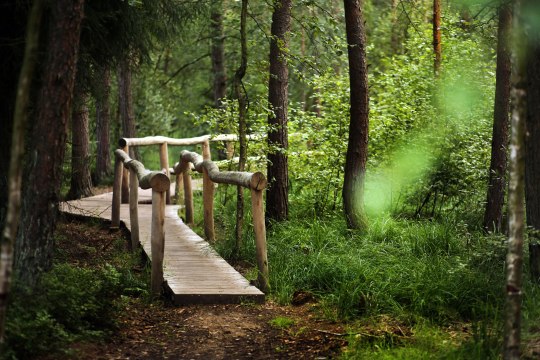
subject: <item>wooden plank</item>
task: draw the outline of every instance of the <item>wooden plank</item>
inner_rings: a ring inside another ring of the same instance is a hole
[[[164,268],[163,272],[165,287],[169,297],[177,304],[214,304],[237,303],[248,301],[262,303],[265,299],[265,294],[251,284],[239,273],[216,253],[213,248],[177,217],[179,205],[167,205],[165,211],[164,229],[165,233]],[[109,220],[111,216],[112,193],[107,193],[80,200],[76,200],[60,204],[61,211],[83,216],[96,217]],[[151,227],[152,205],[138,205],[140,242],[148,257],[152,258],[150,242]],[[127,204],[121,204],[120,209],[120,219],[130,230],[129,209]],[[151,198],[151,191],[139,189],[139,199]]]

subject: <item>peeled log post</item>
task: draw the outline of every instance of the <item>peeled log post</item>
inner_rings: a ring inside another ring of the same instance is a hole
[[[163,266],[165,235],[164,229],[165,207],[165,191],[157,191],[153,188],[152,193],[152,212],[151,235],[151,259],[152,263],[151,278],[151,290],[153,296],[160,296],[163,282]]]
[[[111,223],[111,229],[118,229],[120,222],[120,212],[121,194],[123,175],[123,163],[121,159],[115,156],[115,169],[114,176],[113,191]]]
[[[256,251],[258,270],[258,282],[260,290],[266,293],[270,289],[269,278],[269,274],[267,253],[266,238],[265,218],[263,206],[263,193],[262,189],[256,190],[259,184],[258,180],[256,178],[257,183],[253,183],[254,187],[251,188],[251,194],[252,212],[255,237]]]
[[[202,143],[202,155],[204,160],[211,160],[211,154],[210,150],[209,141],[207,140]]]
[[[169,178],[170,176],[169,168],[168,151],[168,147],[166,142],[161,144],[160,145],[160,165],[162,169]],[[166,204],[170,204],[171,203],[171,199],[170,188],[166,193]]]
[[[176,204],[180,204],[183,199],[184,199],[183,196],[182,190],[181,190],[183,186],[183,174],[176,174],[175,192]]]
[[[128,170],[124,168],[123,175],[122,183],[121,204],[125,204],[129,202],[129,177]],[[126,154],[129,154],[129,148],[126,144],[122,149]]]
[[[129,197],[130,195],[129,203],[131,231],[131,250],[135,251],[139,245],[140,239],[139,233],[138,210],[138,191],[139,183],[136,171],[130,170],[130,181],[129,179],[130,188]]]
[[[209,242],[214,242],[215,240],[214,222],[213,213],[214,191],[214,184],[211,179],[206,168],[203,168],[203,198],[204,220],[205,236]]]
[[[226,144],[226,156],[227,160],[231,160],[233,158],[234,152],[234,143],[231,141],[227,141]]]
[[[186,224],[192,227],[194,226],[194,219],[193,214],[194,212],[192,186],[189,166],[183,173],[184,192],[185,214],[185,220]]]

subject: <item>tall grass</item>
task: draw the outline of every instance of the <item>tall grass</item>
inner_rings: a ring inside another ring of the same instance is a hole
[[[344,230],[346,225],[339,220],[325,222],[317,221],[297,221],[274,226],[269,235],[269,255],[271,267],[271,279],[275,297],[281,301],[288,301],[296,290],[310,291],[337,308],[339,316],[347,318],[363,314],[391,313],[397,315],[407,313],[419,315],[437,321],[451,320],[457,318],[471,318],[488,304],[502,304],[503,257],[493,252],[489,242],[479,235],[475,237],[473,246],[469,237],[462,234],[454,225],[444,223],[410,222],[387,219],[373,224],[367,234],[361,235]]]
[[[296,291],[306,291],[314,294],[325,304],[334,309],[339,318],[350,319],[362,315],[388,314],[418,316],[442,323],[459,319],[471,320],[485,316],[486,307],[497,312],[503,305],[504,262],[505,246],[500,238],[484,236],[480,233],[469,233],[465,226],[452,222],[436,222],[386,219],[374,220],[367,233],[362,234],[348,230],[340,216],[322,218],[295,218],[287,222],[272,224],[268,230],[268,248],[272,296],[281,303],[289,303]],[[222,228],[222,238],[217,245],[218,251],[227,258],[231,258],[234,230],[234,201],[230,200],[218,207],[216,216]],[[240,253],[240,259],[255,262],[255,257],[252,230],[247,217],[243,248]]]
[[[367,344],[353,337],[350,341],[349,352],[342,354],[346,358],[384,359],[389,358],[416,359],[443,358],[452,359],[497,358],[500,353],[502,321],[504,306],[505,258],[507,243],[502,235],[487,235],[470,229],[467,225],[454,218],[436,221],[383,218],[372,221],[367,232],[361,233],[347,229],[341,214],[326,214],[322,217],[308,215],[308,210],[293,215],[289,221],[271,224],[266,231],[270,271],[271,297],[282,304],[290,303],[296,292],[309,292],[317,298],[317,307],[325,316],[354,324],[362,319],[376,319],[382,315],[399,320],[412,330],[412,338],[389,343],[387,338]],[[249,211],[246,217],[243,244],[239,254],[234,254],[234,221],[235,207],[234,188],[217,193],[216,225],[220,227],[216,249],[224,258],[251,262],[255,268],[255,246]],[[540,315],[540,290],[525,276],[523,311],[525,338],[537,336],[537,320]],[[447,328],[461,323],[470,330],[460,332],[457,339],[449,334]]]

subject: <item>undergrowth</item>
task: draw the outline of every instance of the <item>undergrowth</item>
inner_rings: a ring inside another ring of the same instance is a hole
[[[90,246],[77,238],[68,238],[64,235],[57,235],[58,250],[53,267],[49,272],[43,274],[37,286],[32,290],[20,286],[15,282],[10,297],[6,327],[6,340],[0,355],[0,359],[30,359],[45,354],[49,355],[67,351],[68,344],[77,341],[104,339],[116,329],[115,315],[123,306],[128,296],[140,296],[146,294],[147,284],[146,273],[134,274],[131,267],[140,260],[134,255],[126,254],[125,239],[117,235],[112,244],[96,242],[95,246]],[[70,257],[63,248],[79,255],[81,259]],[[83,225],[79,230],[82,236],[87,233],[88,225]],[[106,246],[109,250],[105,256],[99,253]],[[90,260],[84,261],[83,256],[87,256]],[[108,262],[99,262],[105,257]]]
[[[279,303],[289,304],[297,293],[312,293],[317,299],[316,309],[327,318],[353,324],[360,319],[373,319],[383,315],[399,320],[414,331],[410,339],[388,343],[387,339],[367,342],[351,337],[349,351],[343,356],[353,358],[407,359],[438,358],[458,359],[477,358],[496,358],[500,352],[502,317],[504,305],[504,267],[506,248],[505,237],[474,232],[465,224],[452,220],[433,221],[402,219],[372,219],[369,230],[364,233],[348,230],[340,214],[319,218],[293,215],[289,221],[269,225],[267,236],[271,291],[270,296]],[[250,215],[246,215],[243,245],[239,253],[234,253],[234,201],[219,202],[216,212],[220,237],[215,245],[219,253],[229,260],[247,262],[255,266],[255,247]],[[538,290],[526,279],[526,285],[523,310],[526,328],[533,328],[538,315]],[[468,329],[456,338],[450,338],[445,328],[456,324],[466,324]]]

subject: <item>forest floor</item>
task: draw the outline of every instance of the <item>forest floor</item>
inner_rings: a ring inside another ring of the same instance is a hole
[[[81,342],[73,344],[66,358],[87,359],[266,359],[293,358],[324,359],[336,357],[347,345],[347,333],[343,325],[324,319],[312,297],[300,293],[297,297],[298,306],[281,306],[269,300],[262,304],[175,306],[162,301],[150,301],[144,297],[126,299],[124,308],[117,318],[118,327],[104,342]],[[65,260],[75,265],[92,268],[101,266],[110,260],[116,247],[110,245],[118,240],[118,233],[110,233],[106,227],[78,221],[66,221],[59,224],[56,235],[63,239],[58,246]],[[140,272],[141,268],[135,267],[133,272]],[[58,359],[58,353],[52,357]]]
[[[382,316],[377,318],[377,323],[354,324],[354,331],[350,324],[331,321],[321,305],[309,293],[299,293],[293,298],[292,305],[282,306],[269,299],[263,304],[175,306],[163,300],[150,301],[148,296],[125,297],[122,302],[122,308],[116,320],[117,327],[104,339],[97,341],[88,340],[75,343],[60,358],[58,354],[47,356],[43,359],[248,359],[326,359],[335,358],[347,352],[349,339],[362,337],[362,342],[367,345],[374,339],[389,337],[400,344],[415,343],[415,330],[389,317]],[[127,251],[127,242],[119,232],[110,232],[103,223],[68,220],[63,220],[57,227],[57,247],[63,261],[79,267],[96,268],[113,261],[119,248],[116,244],[120,243],[120,251]],[[462,323],[445,330],[455,342],[454,347],[471,336],[469,324]],[[524,358],[529,359],[537,358],[540,353],[540,342],[536,336],[525,345]],[[135,274],[144,274],[144,267],[137,263],[129,270]]]

